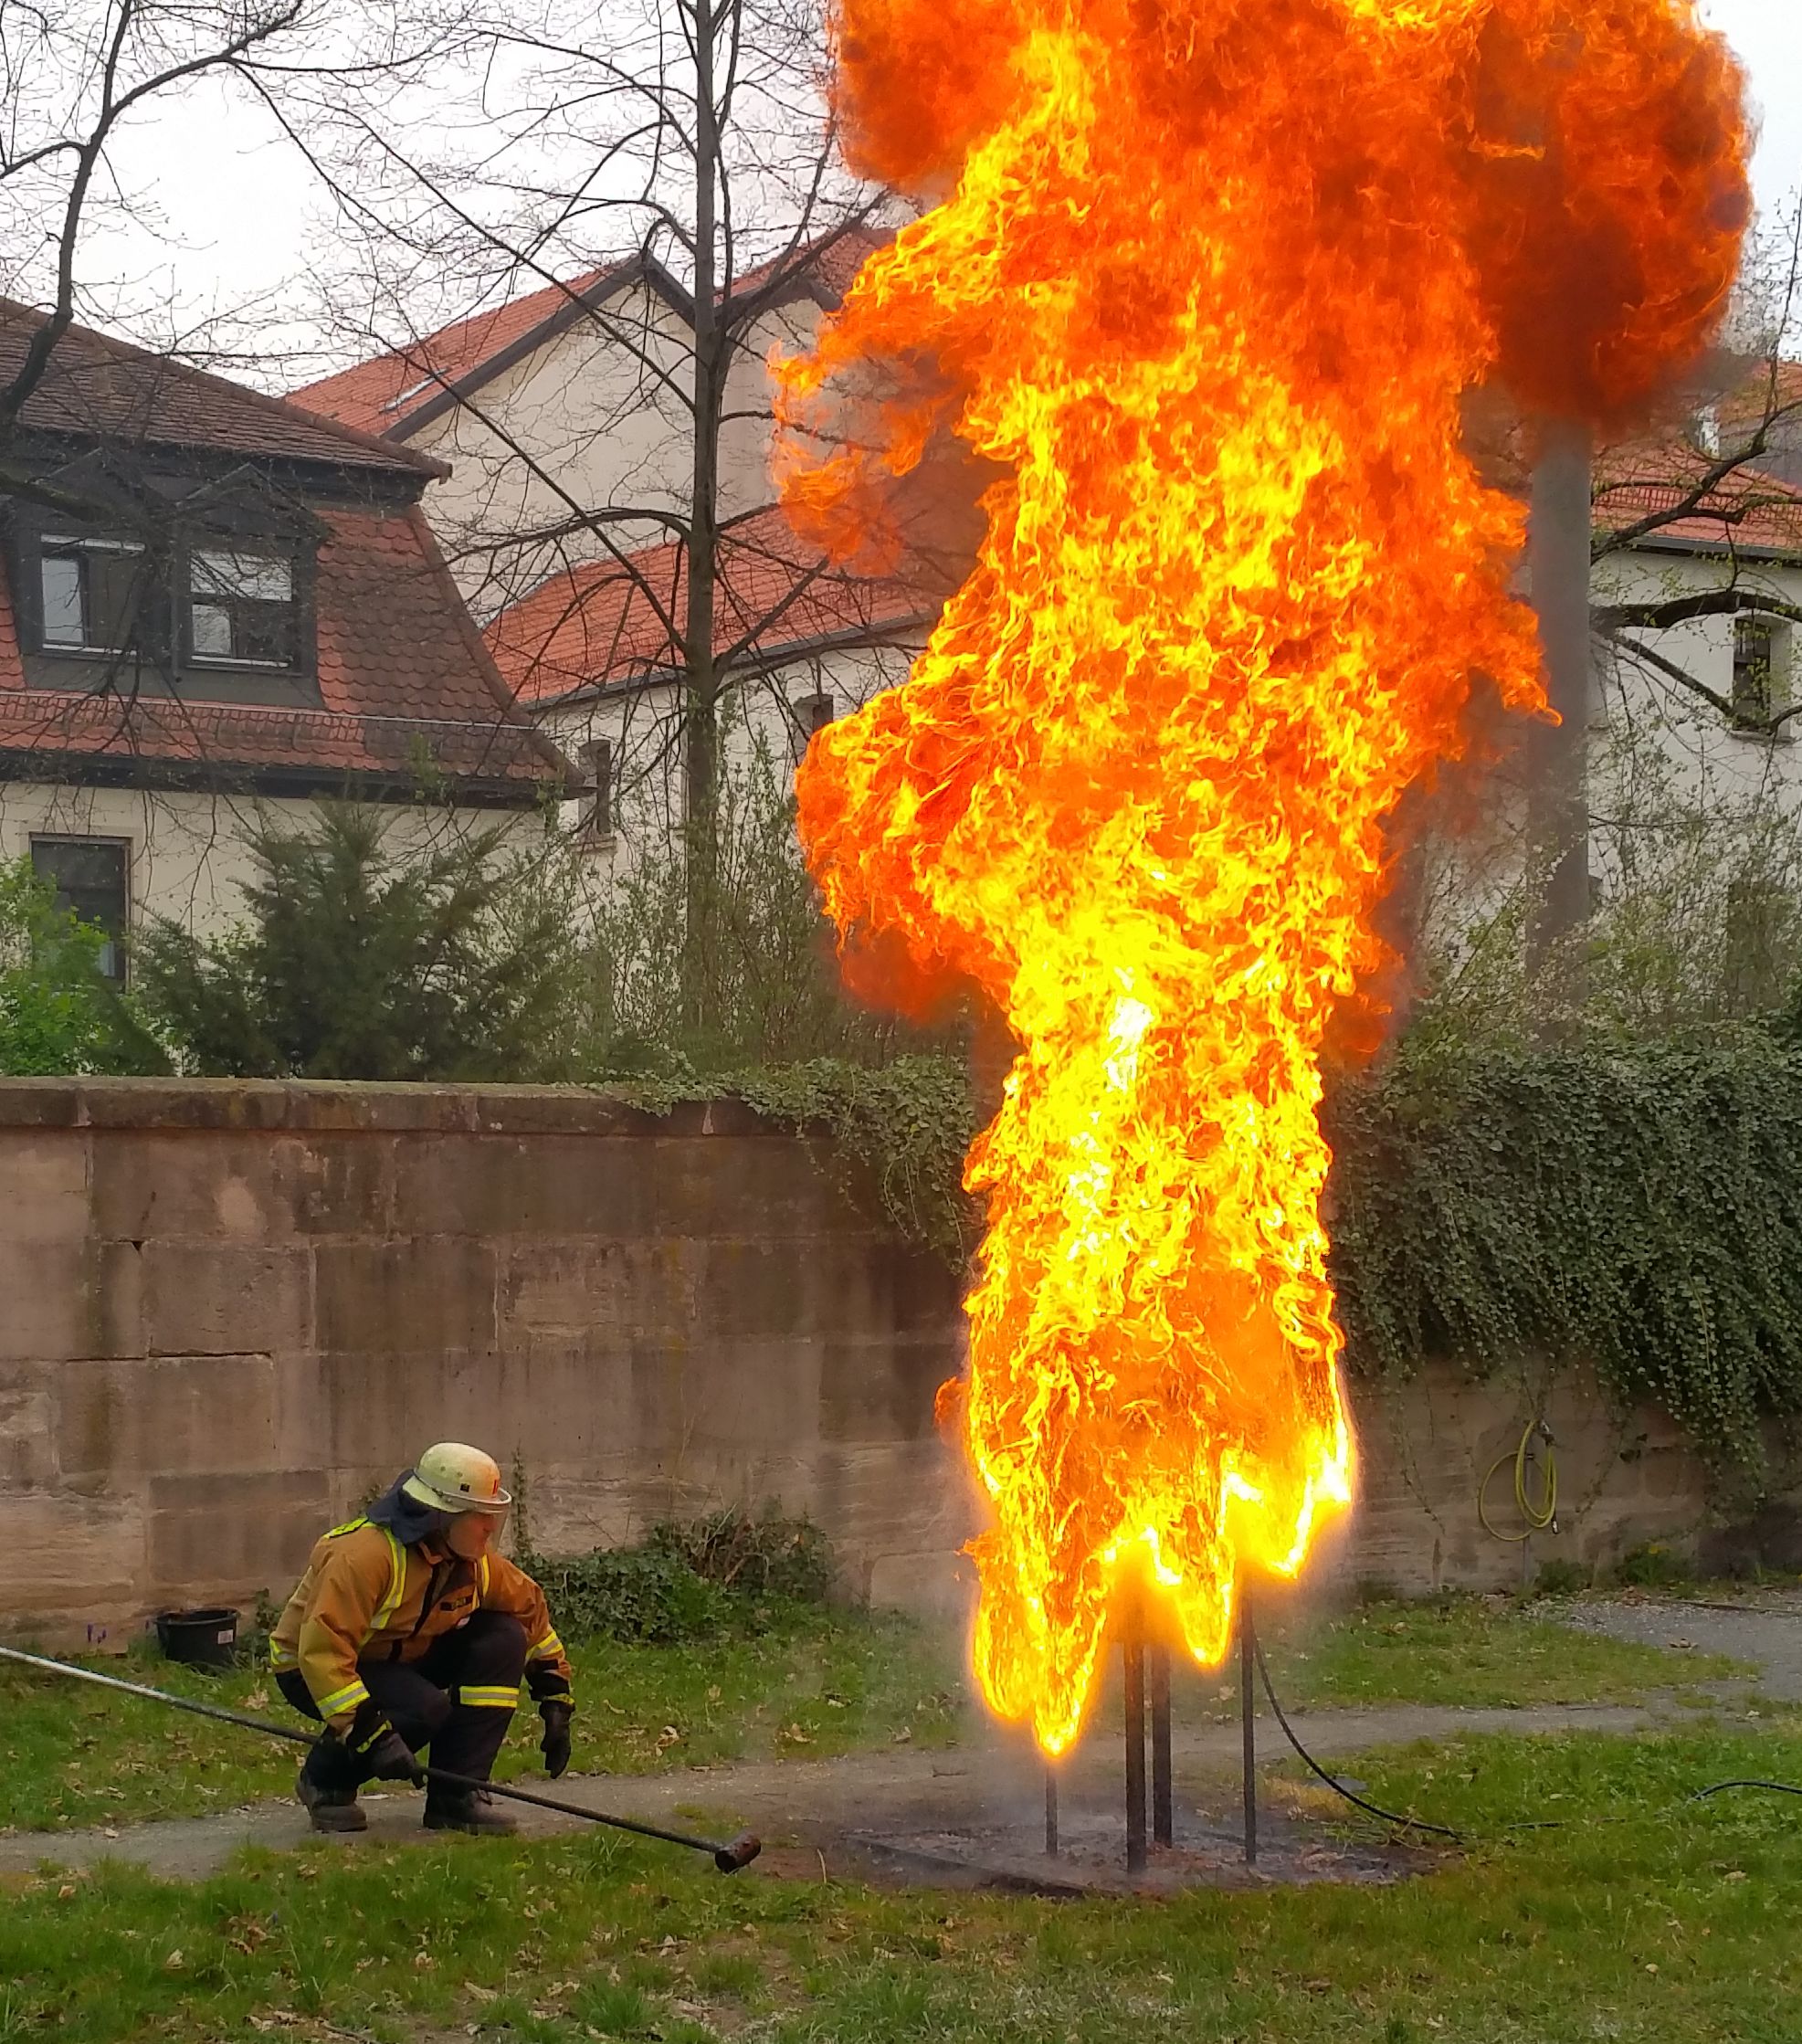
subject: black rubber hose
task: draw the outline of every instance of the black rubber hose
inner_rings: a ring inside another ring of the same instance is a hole
[[[1429,1832],[1462,1843],[1462,1835],[1449,1828],[1388,1811],[1354,1792],[1326,1771],[1306,1749],[1291,1727],[1275,1693],[1260,1642],[1255,1648],[1258,1667],[1270,1706],[1286,1738],[1308,1767],[1322,1781],[1344,1799],[1379,1820],[1400,1828]]]

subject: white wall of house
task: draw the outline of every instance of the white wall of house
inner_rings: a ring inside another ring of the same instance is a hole
[[[9,862],[30,854],[35,839],[100,839],[122,845],[127,853],[132,926],[163,916],[201,932],[215,932],[243,916],[243,885],[256,871],[248,838],[264,818],[288,829],[304,829],[316,816],[316,805],[307,800],[15,782],[0,783],[0,859]],[[522,844],[543,834],[536,814],[502,811],[427,809],[408,804],[386,806],[394,819],[391,841],[398,854],[427,848],[448,833],[460,833],[499,820],[508,821],[508,836]]]
[[[1598,661],[1594,730],[1615,739],[1632,737],[1654,740],[1669,765],[1674,795],[1702,806],[1733,806],[1769,796],[1792,812],[1802,813],[1802,717],[1776,738],[1735,730],[1715,707],[1648,665],[1619,659]],[[1796,605],[1802,604],[1802,566],[1755,561],[1728,562],[1691,553],[1638,549],[1604,558],[1597,567],[1594,593],[1597,604],[1667,601],[1728,586]],[[1733,617],[1711,617],[1634,637],[1731,701],[1734,684],[1735,625]],[[1780,625],[1774,630],[1771,686],[1776,710],[1802,701],[1802,648],[1793,629]]]
[[[659,294],[638,284],[606,302],[599,317],[581,320],[408,437],[407,446],[451,465],[450,478],[429,485],[424,505],[472,612],[484,622],[561,567],[602,557],[608,546],[596,533],[580,529],[545,539],[576,512],[636,506],[680,511],[690,501],[693,458],[690,342],[686,324]],[[721,509],[726,518],[761,508],[772,500],[769,359],[806,346],[818,322],[819,308],[810,300],[773,311],[752,329],[730,374],[721,439]],[[654,520],[607,526],[611,542],[624,549],[654,544],[669,536]]]
[[[735,359],[729,378],[721,439],[721,493],[722,516],[732,517],[771,502],[775,490],[770,463],[773,432],[771,361],[801,353],[811,346],[822,316],[822,308],[808,298],[779,308],[754,324]]]
[[[597,740],[608,745],[614,788],[607,830],[585,829],[591,804],[567,805],[564,819],[592,859],[596,879],[627,873],[648,844],[667,841],[680,824],[684,782],[680,739],[681,694],[672,682],[663,681],[584,697],[550,708],[540,720],[541,729],[574,761]],[[828,697],[830,716],[843,717],[904,677],[913,653],[909,646],[898,646],[825,653],[736,685],[722,708],[722,756],[728,774],[743,774],[762,751],[783,774],[791,771],[805,747],[806,722],[818,698]]]
[[[688,401],[691,366],[684,324],[659,294],[636,284],[607,301],[599,317],[578,321],[407,438],[409,448],[451,464],[451,476],[428,486],[424,505],[471,610],[482,622],[565,564],[597,558],[606,549],[594,534],[577,530],[556,541],[525,537],[552,531],[580,511],[628,504],[673,509],[686,502],[692,461]],[[653,543],[668,535],[653,522],[609,529],[616,543],[629,547]]]

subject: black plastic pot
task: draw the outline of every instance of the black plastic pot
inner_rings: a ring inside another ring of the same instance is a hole
[[[234,1665],[240,1613],[235,1608],[215,1607],[157,1614],[155,1622],[159,1644],[165,1658],[179,1663],[224,1670]]]

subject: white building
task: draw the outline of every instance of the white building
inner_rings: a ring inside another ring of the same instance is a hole
[[[475,818],[517,820],[529,832],[564,776],[564,761],[517,707],[463,606],[418,504],[423,489],[444,471],[432,458],[76,326],[60,335],[7,449],[30,479],[7,501],[0,580],[0,859],[28,857],[66,903],[120,940],[148,915],[210,928],[243,913],[240,884],[254,870],[247,838],[266,818],[302,825],[318,797],[353,796],[383,809],[410,841]],[[0,300],[0,381],[16,374],[44,316]],[[122,942],[107,953],[111,970],[125,971]]]
[[[427,507],[510,685],[571,758],[585,762],[599,782],[596,845],[629,843],[638,808],[646,828],[667,830],[680,809],[680,693],[674,678],[686,572],[681,543],[626,510],[684,511],[693,465],[683,414],[688,300],[658,265],[638,260],[532,294],[309,387],[301,401],[454,465],[428,491]],[[1600,620],[1615,607],[1731,587],[1754,608],[1621,633],[1639,658],[1598,639],[1593,733],[1650,737],[1692,799],[1739,798],[1768,786],[1802,802],[1802,753],[1782,715],[1802,690],[1795,627],[1757,603],[1802,606],[1802,491],[1784,478],[1795,437],[1776,435],[1769,453],[1680,519],[1650,525],[1630,546],[1601,553],[1594,585]],[[774,508],[765,357],[802,347],[869,243],[854,238],[786,279],[753,323],[739,358],[721,479],[726,537],[716,650],[740,681],[731,742],[741,748],[759,732],[779,752],[899,678],[937,613],[929,576],[869,581],[824,563]],[[1618,450],[1598,467],[1597,534],[1668,515],[1708,458],[1702,447],[1676,442]],[[1731,401],[1710,430],[1745,430]]]

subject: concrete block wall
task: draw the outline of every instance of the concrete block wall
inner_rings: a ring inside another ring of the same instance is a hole
[[[531,1535],[553,1553],[627,1539],[659,1518],[767,1498],[815,1516],[838,1544],[851,1587],[881,1602],[957,1607],[968,1590],[958,1550],[975,1519],[966,1479],[933,1428],[934,1391],[963,1362],[958,1285],[942,1265],[890,1239],[849,1204],[806,1143],[731,1103],[691,1104],[660,1119],[579,1090],[218,1082],[0,1080],[0,1626],[60,1638],[130,1629],[160,1607],[285,1594],[312,1541],[438,1437],[473,1439],[525,1473]],[[1548,1393],[1533,1381],[1473,1384],[1438,1365],[1402,1387],[1356,1387],[1362,1466],[1360,1507],[1323,1554],[1322,1573],[1421,1588],[1518,1580],[1522,1554],[1480,1530],[1475,1484]],[[1602,1562],[1647,1539],[1688,1536],[1705,1512],[1701,1472],[1668,1422],[1654,1413],[1615,1414],[1580,1381],[1559,1378],[1548,1394],[1564,1466],[1563,1530],[1533,1552]],[[1492,1488],[1497,1524],[1509,1517],[1507,1473]]]
[[[948,1567],[962,1536],[962,1489],[932,1424],[933,1392],[959,1366],[962,1322],[954,1280],[853,1211],[803,1142],[727,1103],[650,1117],[583,1092],[213,1082],[0,1080],[0,1622],[84,1637],[172,1605],[285,1593],[314,1540],[437,1437],[473,1439],[525,1473],[531,1534],[542,1546],[568,1552],[631,1537],[659,1517],[767,1498],[815,1516],[839,1539],[853,1588],[887,1598]]]

